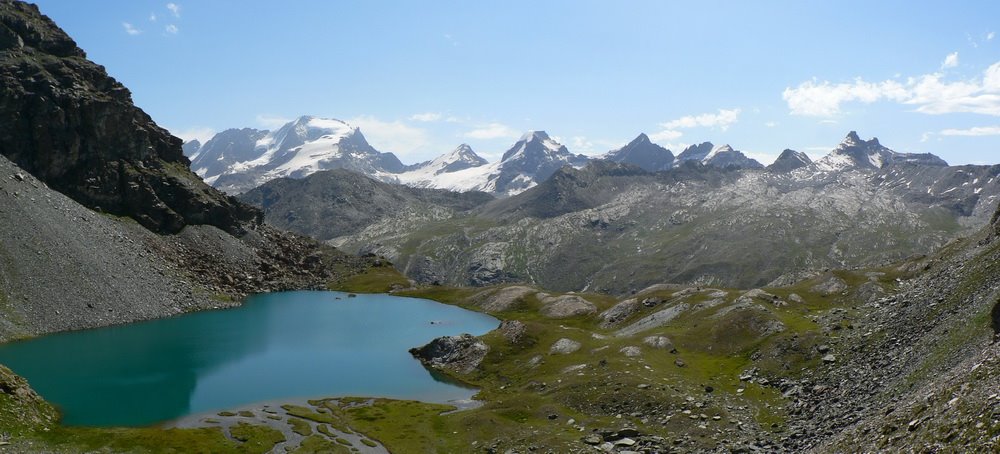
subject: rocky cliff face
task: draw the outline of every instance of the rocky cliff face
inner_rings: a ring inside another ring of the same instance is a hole
[[[260,213],[210,188],[188,170],[189,160],[182,155],[182,141],[156,125],[148,115],[133,105],[130,92],[107,74],[103,67],[89,61],[75,42],[34,6],[26,3],[3,1],[0,5],[0,153],[47,184],[88,207],[131,217],[150,229],[159,232],[177,232],[187,224],[209,224],[231,232],[243,231],[242,223],[259,221]]]

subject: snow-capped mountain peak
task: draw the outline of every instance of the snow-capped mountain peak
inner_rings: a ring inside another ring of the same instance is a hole
[[[860,138],[855,131],[850,131],[841,143],[829,154],[815,163],[815,167],[821,171],[840,171],[854,168],[867,169],[881,169],[890,165],[907,163],[938,166],[947,165],[945,161],[934,155],[927,153],[918,154],[910,153],[898,153],[884,146],[875,138],[866,141]]]
[[[731,153],[735,150],[728,144],[718,146],[714,147],[701,161],[705,162],[709,161],[714,158],[721,153]]]

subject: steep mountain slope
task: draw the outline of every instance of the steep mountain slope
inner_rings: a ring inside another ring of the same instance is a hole
[[[87,58],[69,37],[31,4],[0,1],[0,146],[0,286],[0,339],[120,323],[234,304],[245,294],[271,290],[321,287],[370,268],[376,259],[349,256],[306,238],[280,232],[261,223],[263,213],[204,184],[189,168],[179,139],[173,137],[132,104],[128,91]]]
[[[674,165],[675,157],[671,151],[651,142],[648,136],[643,132],[631,142],[619,149],[613,150],[602,156],[602,159],[614,162],[631,164],[652,172],[669,169]]]
[[[261,208],[268,223],[283,229],[311,235],[320,240],[326,241],[355,233],[361,229],[390,216],[396,219],[404,218],[409,222],[423,222],[454,217],[458,213],[464,212],[493,200],[491,195],[479,192],[456,193],[443,190],[415,188],[376,181],[357,173],[342,169],[318,172],[301,179],[282,178],[274,180],[239,196],[241,200]]]
[[[133,105],[129,91],[107,75],[103,68],[87,60],[84,52],[48,18],[41,16],[33,5],[19,2],[4,2],[0,14],[0,115],[0,153],[54,188],[89,207],[134,218],[146,227],[162,232],[176,232],[188,224],[209,224],[231,232],[239,232],[242,223],[253,221],[257,212],[208,187],[187,169],[189,163],[182,153],[180,141],[155,124],[145,113]]]
[[[555,290],[589,289],[619,294],[660,282],[693,283],[742,287],[760,286],[785,275],[794,276],[824,268],[875,265],[934,250],[954,236],[967,233],[987,224],[1000,198],[1000,166],[970,166],[950,167],[893,160],[883,168],[852,167],[837,171],[822,170],[817,164],[805,164],[786,172],[758,169],[721,169],[690,161],[670,171],[651,174],[632,167],[607,163],[578,170],[564,169],[539,186],[512,197],[490,203],[470,217],[436,221],[416,228],[404,219],[388,218],[336,243],[348,249],[389,255],[408,275],[461,285],[511,281],[533,282]]]
[[[769,171],[785,173],[800,168],[808,166],[813,163],[810,157],[804,153],[789,149],[785,149],[773,163],[766,167]]]
[[[204,178],[216,178],[232,166],[242,162],[249,161],[259,156],[255,151],[256,143],[267,135],[268,131],[263,131],[250,128],[242,129],[229,129],[216,134],[204,144],[199,146],[194,156],[188,155],[191,160],[191,169],[198,175]]]

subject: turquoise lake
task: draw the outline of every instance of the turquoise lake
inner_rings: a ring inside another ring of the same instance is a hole
[[[391,397],[441,403],[470,398],[476,391],[438,380],[407,352],[440,336],[468,333],[479,336],[497,327],[499,321],[486,315],[426,300],[379,294],[350,296],[339,292],[286,292],[252,296],[240,308],[196,313],[122,326],[55,334],[0,346],[0,362],[28,379],[33,388],[62,411],[66,425],[105,426],[146,426],[192,414],[228,409],[257,402],[343,396]]]

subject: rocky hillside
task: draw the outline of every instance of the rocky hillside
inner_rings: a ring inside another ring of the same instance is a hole
[[[130,216],[145,226],[158,232],[175,233],[188,224],[209,224],[230,232],[240,232],[244,223],[257,221],[259,213],[210,188],[188,170],[189,161],[182,154],[181,141],[156,125],[144,112],[133,105],[129,91],[106,73],[103,67],[89,61],[73,40],[31,4],[7,1],[0,5],[0,107],[0,153],[52,187],[86,206],[113,214]]]
[[[988,223],[1000,197],[1000,166],[944,166],[934,162],[885,161],[883,168],[853,166],[832,171],[791,154],[783,161],[798,160],[798,164],[768,169],[722,169],[690,162],[665,172],[650,173],[634,167],[605,163],[578,170],[562,169],[547,181],[518,195],[490,203],[469,215],[422,225],[401,216],[384,220],[336,243],[350,250],[374,252],[391,257],[410,277],[467,285],[512,281],[536,283],[555,290],[597,290],[618,295],[659,282],[696,283],[749,288],[831,267],[873,266],[932,251],[957,235],[968,234]]]
[[[361,174],[342,169],[337,169],[316,173],[301,179],[283,178],[274,180],[239,196],[240,200],[262,208],[267,223],[280,228],[312,236],[323,241],[332,240],[358,232],[363,228],[388,218],[405,219],[409,222],[429,222],[442,219],[449,219],[494,200],[489,194],[478,192],[459,193],[436,189],[421,189],[376,181]]]
[[[263,213],[208,186],[188,169],[189,161],[182,153],[181,141],[167,133],[132,103],[129,92],[86,56],[63,31],[28,3],[0,1],[0,178],[0,339],[125,322],[235,304],[247,293],[285,289],[322,287],[369,268],[376,259],[346,255],[310,239],[281,232],[261,223]]]

